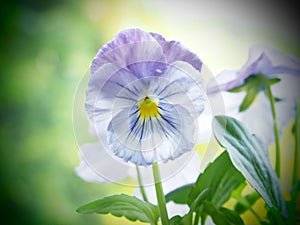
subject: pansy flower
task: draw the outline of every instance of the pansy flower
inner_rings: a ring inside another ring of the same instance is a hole
[[[106,151],[125,162],[129,162],[139,166],[147,166],[157,162],[166,162],[177,158],[183,154],[192,150],[197,142],[198,136],[198,119],[204,109],[206,102],[206,95],[201,74],[202,62],[196,55],[176,41],[167,41],[159,34],[145,32],[139,29],[128,29],[117,34],[114,40],[104,45],[98,52],[91,65],[91,75],[86,93],[85,107],[91,126],[98,138],[100,147],[97,151]],[[84,151],[81,151],[82,157],[86,159]]]
[[[260,45],[256,45],[250,48],[248,59],[244,65],[238,70],[225,70],[216,76],[217,85],[212,85],[215,81],[214,79],[208,86],[207,92],[211,96],[215,93],[222,92],[227,114],[240,119],[252,132],[257,134],[266,144],[270,144],[274,142],[272,127],[273,122],[269,100],[263,91],[265,91],[265,87],[258,80],[259,76],[263,76],[267,79],[274,83],[271,87],[272,92],[277,101],[276,104],[277,119],[280,130],[286,125],[289,120],[294,118],[295,113],[294,108],[295,103],[300,97],[299,91],[300,77],[300,59],[290,54],[285,54],[270,47]]]

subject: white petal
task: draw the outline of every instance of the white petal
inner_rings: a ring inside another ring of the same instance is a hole
[[[128,171],[130,166],[126,164],[121,161],[116,157],[111,154],[109,154],[99,142],[91,143],[83,145],[80,150],[81,161],[79,165],[75,170],[78,176],[87,181],[94,182],[116,182],[121,180],[128,176]]]
[[[191,116],[187,110],[179,105],[174,106],[167,104],[161,104],[160,116],[156,118],[152,118],[147,120],[140,120],[137,112],[132,120],[129,115],[132,115],[131,111],[126,109],[121,112],[114,117],[109,125],[108,131],[109,142],[112,152],[127,162],[127,160],[137,165],[142,165],[144,166],[153,164],[155,162],[165,162],[171,159],[175,159],[184,153],[192,150],[196,143],[197,135],[197,121]],[[132,111],[136,111],[134,108]]]

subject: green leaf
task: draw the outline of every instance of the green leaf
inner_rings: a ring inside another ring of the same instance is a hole
[[[192,221],[192,214],[189,213],[183,216],[184,217],[179,216],[175,216],[170,219],[169,221],[170,225],[191,225]]]
[[[247,210],[251,208],[260,197],[260,196],[257,192],[253,192],[253,193],[248,194],[243,197],[242,195],[241,197],[235,206],[235,211],[240,214],[244,213]]]
[[[268,80],[270,84],[271,85],[275,84],[281,81],[281,79],[279,78],[272,78]]]
[[[196,211],[197,207],[198,209],[199,207],[204,200],[208,197],[210,193],[208,188],[205,189],[198,194],[198,195],[192,203],[190,207],[190,208],[192,211]]]
[[[232,191],[240,185],[240,183],[244,181],[244,177],[242,175],[232,164],[226,151],[224,151],[213,163],[209,164],[206,168],[203,173],[200,174],[193,188],[189,198],[188,204],[191,206],[195,202],[200,201],[197,203],[198,207],[202,204],[204,200],[210,201],[213,204],[218,208],[224,204],[230,197]],[[201,197],[199,201],[199,196]]]
[[[287,217],[287,209],[280,188],[279,180],[269,160],[268,150],[258,138],[254,135],[250,135],[241,122],[233,118],[225,116],[216,116],[213,121],[213,131],[216,138],[220,145],[226,148],[235,167],[241,172],[251,185],[264,199],[269,206],[273,207],[281,213],[285,217]]]
[[[269,224],[274,225],[285,225],[288,223],[286,223],[278,212],[278,211],[273,208],[268,208],[267,206],[267,217],[269,221]]]
[[[244,111],[250,107],[250,106],[254,101],[259,92],[264,89],[264,79],[261,79],[263,75],[259,75],[252,75],[247,78],[242,85],[231,89],[229,92],[240,92],[245,91],[246,93],[245,97],[242,102],[239,108],[240,113],[241,112]],[[276,82],[275,78],[272,82]]]
[[[236,189],[232,192],[232,197],[237,200],[237,202],[235,206],[235,210],[238,214],[242,214],[243,213],[247,210],[250,209],[261,196],[256,192],[251,193],[244,196],[242,194],[243,189],[248,185],[246,184],[248,183],[244,182]]]
[[[297,224],[297,221],[300,222],[300,217],[299,210],[297,206],[299,205],[300,184],[300,180],[297,180],[296,184],[292,188],[290,192],[291,199],[288,202],[287,200],[287,204],[289,215],[289,217],[287,223],[289,225]]]
[[[242,85],[235,87],[227,91],[231,92],[236,93],[244,91],[246,88],[246,84],[242,84]]]
[[[172,217],[169,221],[170,225],[179,225],[182,220],[182,217],[177,215],[177,216]]]
[[[231,210],[226,208],[221,207],[220,209],[217,209],[213,204],[209,202],[205,202],[204,205],[204,211],[206,211],[206,213],[210,215],[213,221],[216,225],[243,225],[244,223],[240,216],[234,211]]]
[[[240,113],[241,112],[244,111],[249,108],[249,107],[254,101],[260,90],[258,85],[257,87],[256,85],[257,84],[253,82],[255,86],[252,86],[248,88],[247,89],[246,95],[244,99],[239,108]]]
[[[140,220],[142,222],[146,222],[152,224],[152,225],[157,224],[159,214],[157,207],[149,203],[141,201],[135,197],[122,194],[120,195],[115,195],[106,197],[84,205],[77,209],[77,212],[84,213],[93,213],[106,214],[110,213],[115,216],[119,217],[124,216],[128,219],[132,221]]]
[[[228,224],[237,225],[243,225],[244,223],[242,219],[241,218],[238,213],[232,210],[225,208],[221,207],[219,211],[223,214],[224,218],[230,223]]]
[[[281,102],[283,100],[281,98],[275,97],[274,98],[275,102]]]
[[[187,204],[188,198],[189,195],[191,191],[194,184],[190,184],[180,187],[169,193],[165,196],[166,202],[173,201],[174,203],[181,204]]]
[[[244,111],[249,108],[254,101],[256,97],[259,93],[261,91],[266,91],[266,85],[272,85],[277,83],[280,82],[280,78],[271,78],[271,79],[266,76],[262,74],[253,74],[246,78],[243,84],[237,87],[232,88],[229,92],[240,92],[245,91],[246,93],[245,97],[242,102],[239,108],[240,112]],[[275,100],[280,101],[278,98]]]

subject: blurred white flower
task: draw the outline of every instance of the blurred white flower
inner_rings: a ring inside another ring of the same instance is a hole
[[[226,114],[234,117],[242,121],[252,133],[256,134],[268,145],[274,143],[273,126],[273,120],[271,112],[270,102],[264,93],[264,87],[262,87],[250,107],[240,113],[239,108],[245,98],[245,92],[229,92],[233,89],[244,85],[247,79],[261,74],[265,76],[269,79],[274,78],[279,78],[280,82],[272,85],[271,88],[273,96],[281,100],[275,103],[278,125],[281,132],[290,120],[294,119],[295,113],[295,103],[300,97],[299,91],[300,77],[300,59],[290,54],[285,54],[267,46],[256,45],[250,48],[247,62],[238,70],[225,70],[215,77],[217,82],[216,84],[214,80],[208,84],[207,92],[212,99],[215,93],[222,92],[224,102],[225,106]]]

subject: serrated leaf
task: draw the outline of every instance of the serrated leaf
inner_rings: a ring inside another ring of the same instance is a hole
[[[208,191],[203,199],[199,202],[200,206],[204,199],[205,200],[209,201],[217,207],[217,208],[223,205],[230,197],[232,191],[240,185],[240,183],[244,181],[244,177],[242,175],[232,164],[226,151],[224,151],[221,155],[210,164],[206,168],[199,176],[195,184],[189,197],[189,201],[188,202],[190,206],[194,203],[200,194],[206,191]]]
[[[145,222],[149,223],[153,225],[157,223],[159,214],[157,207],[147,202],[144,202],[135,197],[122,194],[120,195],[115,195],[106,197],[102,199],[97,200],[82,206],[76,210],[77,212],[84,213],[93,213],[106,214],[110,213],[115,216],[119,217],[123,216],[132,221],[140,220],[141,222]]]
[[[287,209],[280,189],[279,180],[270,162],[267,148],[263,144],[255,135],[251,135],[242,124],[242,123],[232,117],[224,116],[216,116],[213,121],[213,131],[216,138],[220,145],[226,148],[235,167],[241,172],[251,185],[264,199],[269,206],[273,207],[281,213],[285,217],[287,217]]]
[[[169,193],[165,196],[166,202],[173,201],[174,203],[181,204],[187,204],[188,198],[189,195],[191,191],[194,184],[190,184],[180,187]]]

